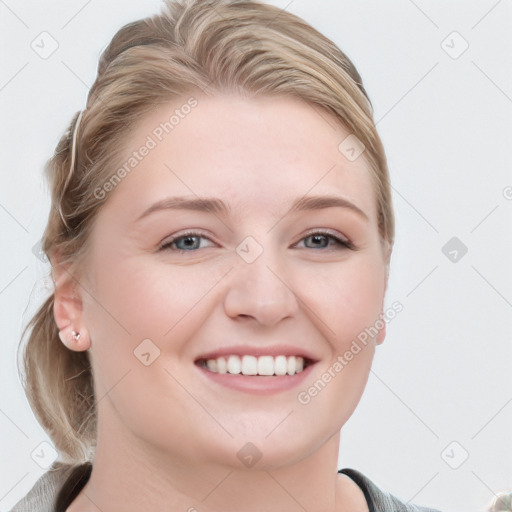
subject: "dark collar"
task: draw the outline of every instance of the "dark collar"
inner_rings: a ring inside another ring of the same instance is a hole
[[[338,472],[346,475],[354,481],[361,489],[368,504],[369,512],[376,512],[375,504],[374,503],[371,492],[368,485],[365,477],[359,472],[353,469],[346,468],[338,471]]]
[[[56,507],[55,512],[65,512],[81,491],[85,486],[89,479],[92,471],[92,464],[88,462],[73,468],[71,473],[62,487],[56,499]],[[361,488],[367,502],[369,508],[369,512],[376,512],[375,506],[372,497],[371,492],[364,476],[356,470],[345,468],[337,472],[348,476],[352,480]]]
[[[60,490],[56,499],[55,512],[66,512],[67,509],[85,486],[90,477],[92,470],[92,463],[88,462],[81,465],[74,467],[71,472],[65,483]]]

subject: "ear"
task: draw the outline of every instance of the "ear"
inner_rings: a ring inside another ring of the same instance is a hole
[[[379,331],[376,338],[376,344],[378,345],[382,344],[385,338],[386,334],[386,323],[384,313],[384,299],[387,289],[389,277],[389,258],[386,265],[384,281],[384,293],[382,306],[380,318],[382,318],[383,327]]]
[[[59,336],[64,345],[69,349],[75,351],[84,351],[90,349],[90,337],[83,321],[82,308],[83,310],[82,291],[77,277],[73,275],[69,265],[64,265],[56,261],[54,265],[54,281],[55,285],[53,310],[56,323],[59,330]]]

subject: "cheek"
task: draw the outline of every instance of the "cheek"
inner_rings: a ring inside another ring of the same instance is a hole
[[[92,343],[91,356],[98,396],[107,396],[129,424],[138,425],[141,410],[150,416],[165,409],[158,399],[168,403],[174,401],[173,393],[179,393],[179,388],[164,369],[179,360],[187,341],[198,327],[197,316],[200,309],[197,305],[211,286],[206,276],[194,272],[191,266],[187,269],[158,264],[146,257],[125,257],[118,260],[120,264],[95,263],[94,296],[88,298],[85,310],[85,321],[90,328]],[[143,358],[149,352],[149,361]]]
[[[358,257],[344,263],[336,270],[325,268],[315,274],[311,281],[315,286],[308,285],[306,294],[303,299],[311,308],[324,325],[323,331],[336,349],[341,350],[368,327],[374,325],[382,309],[385,289],[385,267],[379,260],[368,256],[358,255]]]
[[[315,292],[309,292],[309,299],[321,321],[317,323],[325,334],[330,343],[330,354],[311,376],[296,396],[304,415],[304,421],[311,419],[311,429],[316,428],[313,419],[325,418],[324,424],[326,429],[336,431],[344,424],[352,414],[360,400],[367,382],[375,351],[375,343],[369,334],[368,328],[375,325],[381,311],[385,290],[384,286],[385,268],[378,260],[361,255],[335,272],[330,272],[319,276],[319,286],[311,288]]]
[[[175,353],[182,344],[179,340],[192,335],[190,331],[199,327],[201,322],[197,321],[210,293],[226,271],[215,264],[184,265],[180,266],[167,264],[159,258],[150,258],[146,255],[111,258],[103,263],[96,262],[93,286],[94,294],[87,302],[86,313],[88,323],[94,330],[93,340],[109,340],[109,346],[117,345],[124,350],[131,352],[145,339],[149,338],[162,348],[172,346]],[[110,265],[109,261],[119,261]]]

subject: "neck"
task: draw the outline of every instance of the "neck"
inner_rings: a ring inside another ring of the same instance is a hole
[[[242,468],[231,461],[224,463],[178,456],[150,446],[146,442],[119,428],[112,428],[115,413],[104,423],[99,416],[97,450],[90,479],[78,497],[69,508],[67,512],[81,512],[91,510],[116,510],[122,512],[140,511],[142,504],[146,510],[178,510],[190,512],[281,512],[285,510],[289,512],[331,512],[343,510],[352,510],[355,503],[361,506],[360,510],[366,510],[361,501],[362,492],[355,484],[336,472],[340,435],[336,433],[314,451],[295,463],[286,465],[275,465],[264,469]]]

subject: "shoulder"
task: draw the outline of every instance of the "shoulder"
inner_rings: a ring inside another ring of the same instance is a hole
[[[66,510],[61,504],[66,501],[66,497],[77,489],[79,483],[89,470],[89,465],[71,465],[57,462],[53,464],[49,470],[38,479],[27,495],[18,502],[10,512],[52,512]]]
[[[381,490],[367,477],[355,469],[346,468],[338,471],[353,480],[362,490],[368,503],[369,512],[441,512],[434,509],[405,503],[394,496],[386,492]]]

